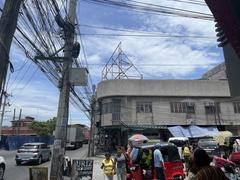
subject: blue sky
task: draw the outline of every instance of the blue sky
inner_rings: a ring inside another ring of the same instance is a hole
[[[194,19],[190,18],[174,17],[138,12],[128,9],[117,7],[104,6],[87,2],[88,1],[78,0],[78,9],[77,14],[79,21],[82,34],[130,34],[129,32],[115,31],[111,31],[104,29],[89,28],[87,25],[120,29],[129,29],[137,31],[131,34],[139,34],[138,31],[163,33],[176,35],[203,36],[210,37],[205,39],[189,38],[162,38],[136,37],[122,36],[118,37],[106,36],[82,36],[83,45],[86,52],[90,75],[95,85],[101,81],[101,73],[103,66],[107,61],[117,46],[119,42],[122,42],[122,49],[138,69],[143,75],[144,79],[196,79],[213,66],[213,64],[221,63],[223,60],[222,50],[218,48],[215,36],[214,23],[213,21]],[[11,60],[16,71],[10,75],[9,81],[8,90],[12,95],[10,98],[11,107],[6,109],[12,112],[7,112],[5,117],[4,124],[8,125],[12,119],[13,109],[16,108],[18,112],[21,107],[23,110],[23,116],[29,115],[34,117],[38,120],[43,121],[56,116],[59,94],[58,90],[37,68],[31,61],[27,59],[22,51],[13,45],[11,51]],[[188,4],[190,3],[182,3],[172,0],[141,0],[141,2],[161,5],[206,13],[211,14],[207,6]],[[77,109],[71,106],[70,109],[70,123],[80,123],[89,124],[88,119]],[[81,59],[85,58],[81,50]],[[1,8],[4,0],[0,0]],[[129,2],[122,0],[118,0],[124,2]]]

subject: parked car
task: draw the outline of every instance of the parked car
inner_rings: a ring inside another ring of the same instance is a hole
[[[16,165],[20,165],[23,162],[34,162],[38,164],[40,164],[44,161],[50,160],[51,156],[51,152],[50,147],[48,147],[46,143],[26,143],[17,151],[15,161],[16,159]]]
[[[3,180],[5,170],[6,166],[6,163],[3,157],[1,155],[0,157],[0,180]]]
[[[221,155],[218,143],[216,142],[218,141],[216,141],[211,138],[207,139],[200,139],[198,142],[198,147],[204,149],[210,157],[213,157],[214,155],[217,156],[221,156]]]

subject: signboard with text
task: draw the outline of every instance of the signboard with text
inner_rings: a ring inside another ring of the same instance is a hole
[[[77,159],[73,160],[74,179],[75,180],[92,180],[93,170],[93,160],[88,159],[84,159],[76,160]]]
[[[48,167],[30,167],[29,170],[29,180],[48,180]]]

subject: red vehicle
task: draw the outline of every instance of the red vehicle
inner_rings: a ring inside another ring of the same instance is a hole
[[[230,155],[230,160],[235,163],[238,164],[240,164],[240,152],[232,152],[231,157]]]
[[[181,160],[179,155],[177,146],[171,143],[167,143],[169,144],[161,144],[161,150],[160,148],[164,161],[164,171],[166,179],[167,180],[180,180],[185,178],[183,162]],[[141,158],[138,163],[133,164],[131,161],[129,165],[130,167],[130,172],[127,179],[130,180],[151,180],[156,179],[156,173],[153,164],[154,164],[153,159],[153,153],[155,149],[155,145],[149,145],[145,146],[140,147],[140,154],[142,154],[145,149],[149,150],[152,155],[152,159],[151,164],[148,168],[143,168],[143,166],[141,163]],[[142,155],[139,155],[139,157],[142,157]]]

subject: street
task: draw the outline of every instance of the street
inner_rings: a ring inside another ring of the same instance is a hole
[[[30,164],[22,164],[21,166],[17,166],[15,162],[15,157],[16,151],[10,151],[0,150],[0,156],[2,156],[5,158],[6,164],[7,165],[5,173],[4,180],[27,180],[29,179],[29,175],[28,168],[31,166],[36,166],[38,165]],[[76,150],[66,151],[66,156],[68,156],[73,159],[79,159],[87,157],[87,145],[83,145],[83,147]],[[50,172],[51,161],[47,161],[49,162],[45,162],[38,166],[42,166],[49,167],[49,174]]]

